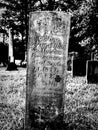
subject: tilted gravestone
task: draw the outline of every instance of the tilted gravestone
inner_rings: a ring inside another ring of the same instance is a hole
[[[87,61],[87,83],[98,83],[98,61]]]
[[[78,76],[86,76],[86,59],[73,59],[73,60],[72,64],[73,62],[72,69],[72,73],[73,77]]]
[[[52,12],[47,11],[43,12],[34,12],[30,14],[29,27],[29,37],[27,63],[27,78],[26,99],[26,108],[25,129],[28,130],[36,130],[47,129],[48,126],[49,128],[49,123],[51,124],[51,121],[55,119],[56,116],[57,118],[59,114],[65,112],[63,111],[64,107],[64,89],[66,80],[67,60],[69,34],[70,26],[70,15],[67,14],[63,12],[59,12],[51,11]],[[53,125],[50,125],[50,127],[53,127]],[[54,128],[56,127],[55,125]]]

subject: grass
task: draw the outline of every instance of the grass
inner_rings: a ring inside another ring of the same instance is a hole
[[[74,127],[75,124],[76,129],[79,130],[85,129],[90,130],[88,129],[94,130],[98,130],[98,99],[98,84],[87,84],[86,77],[78,77],[72,78],[71,74],[69,73],[67,77],[67,82],[65,96],[65,116],[65,120],[67,116],[67,118],[66,123],[68,120],[73,127]]]
[[[96,84],[87,84],[86,79],[86,77],[76,77],[72,78],[71,73],[72,72],[68,72],[67,77],[66,89],[65,94],[65,110],[64,121],[66,125],[67,123],[66,129],[71,130],[98,130],[98,85]],[[0,130],[22,130],[24,125],[25,105],[26,82],[26,69],[24,68],[18,68],[18,71],[6,71],[6,68],[2,68],[1,66],[0,71]]]
[[[26,70],[24,69],[19,68],[18,71],[6,71],[6,68],[2,68],[2,70],[0,67],[0,130],[15,130],[22,129],[23,127],[24,122],[25,106],[25,101],[26,79]]]

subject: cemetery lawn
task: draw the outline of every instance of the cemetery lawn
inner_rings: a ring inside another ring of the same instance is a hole
[[[65,118],[64,120],[67,127],[70,130],[74,129],[75,130],[98,130],[98,85],[94,84],[87,84],[86,79],[86,77],[78,77],[72,78],[71,73],[72,72],[68,72],[67,75],[67,83],[65,93]],[[18,71],[6,71],[6,68],[4,68],[0,67],[0,130],[23,130],[24,121],[25,111],[25,105],[26,81],[26,69],[24,68],[18,68]]]
[[[0,130],[23,130],[24,119],[25,113],[25,100],[26,84],[26,69],[24,68],[18,68],[18,71],[6,71],[6,68],[0,68]]]

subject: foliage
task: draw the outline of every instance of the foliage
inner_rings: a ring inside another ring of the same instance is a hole
[[[5,14],[2,15],[3,19],[1,24],[8,28],[10,27],[13,28],[13,35],[18,36],[21,34],[21,38],[23,45],[26,45],[28,40],[28,28],[29,12],[34,11],[47,10],[51,11],[56,10],[60,10],[65,12],[69,12],[72,16],[71,21],[71,27],[69,45],[69,51],[76,51],[80,53],[81,53],[81,48],[81,44],[86,46],[84,43],[86,39],[90,38],[90,45],[92,49],[93,45],[97,44],[98,38],[97,29],[96,31],[98,24],[98,18],[96,14],[98,13],[97,4],[98,4],[96,0],[92,1],[93,0],[31,0],[27,1],[19,0],[2,0],[4,1],[0,1],[1,7],[6,7],[6,9]],[[82,49],[84,49],[82,52],[83,54],[85,51],[85,49],[83,47]]]

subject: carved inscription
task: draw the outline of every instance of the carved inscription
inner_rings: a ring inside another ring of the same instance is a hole
[[[38,32],[38,42],[37,42],[35,58],[36,76],[37,81],[38,81],[36,86],[39,87],[38,83],[39,84],[43,86],[41,88],[45,87],[43,88],[49,88],[53,86],[57,86],[57,84],[54,79],[55,79],[56,75],[62,75],[63,57],[63,50],[64,46],[62,33],[63,34],[64,34],[64,30],[66,26],[60,17],[59,20],[55,14],[55,18],[50,15],[44,16],[42,16],[34,20],[34,29],[35,27],[37,34]],[[59,32],[59,36],[57,35]],[[53,26],[52,28],[50,27]]]
[[[28,78],[28,82],[30,89],[29,88],[30,94],[30,98],[28,99],[31,99],[30,105],[31,109],[37,109],[39,108],[44,110],[40,110],[40,114],[50,119],[51,117],[56,115],[63,111],[62,110],[63,106],[62,107],[63,97],[64,81],[63,77],[64,73],[66,60],[66,52],[68,41],[69,29],[70,23],[70,19],[69,15],[61,12],[51,12],[45,11],[47,12],[36,12],[32,13],[30,18],[29,41],[29,45],[30,49],[28,51],[28,74],[29,74]]]
[[[35,31],[37,36],[36,47],[35,56],[35,60],[34,58],[35,64],[36,82],[36,87],[33,89],[39,89],[40,87],[40,91],[38,90],[41,95],[43,95],[39,98],[42,98],[44,95],[44,93],[49,93],[51,97],[52,94],[53,96],[53,93],[60,90],[62,87],[62,78],[64,63],[66,59],[64,59],[64,51],[66,50],[65,45],[65,40],[68,28],[69,21],[66,21],[65,23],[65,18],[63,18],[61,14],[45,12],[36,15],[35,13],[31,20],[32,22],[31,30]],[[50,94],[50,91],[50,90],[54,91]],[[34,90],[33,92],[32,90],[32,96],[33,94]],[[44,91],[43,89],[44,87]],[[58,90],[57,89],[58,87]],[[56,88],[56,91],[55,90]],[[62,91],[63,93],[63,90]]]

